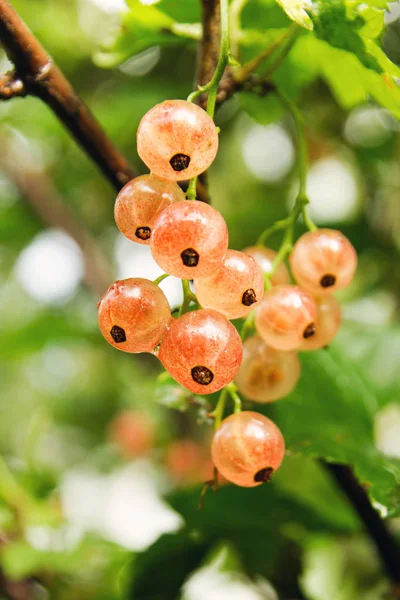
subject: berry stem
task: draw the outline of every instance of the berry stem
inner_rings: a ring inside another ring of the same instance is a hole
[[[226,403],[228,396],[230,396],[233,402],[234,406],[234,413],[241,412],[242,403],[240,398],[237,392],[237,386],[232,382],[226,386],[222,390],[218,399],[217,404],[213,412],[208,415],[214,418],[214,429],[218,430],[221,424],[224,415]]]
[[[254,326],[254,311],[248,314],[243,323],[240,333],[241,338],[243,342],[244,342],[249,332]]]
[[[162,281],[170,276],[169,274],[165,273],[161,275],[153,281],[154,284],[159,285]]]
[[[308,165],[307,152],[307,147],[304,128],[304,120],[302,114],[294,103],[280,90],[276,88],[275,91],[282,104],[290,113],[292,117],[296,128],[297,138],[299,182],[299,191],[293,208],[288,217],[277,222],[262,233],[258,240],[258,245],[265,245],[266,240],[274,233],[280,230],[286,230],[279,250],[273,262],[271,271],[266,277],[266,288],[270,287],[270,279],[280,264],[285,260],[292,250],[293,246],[294,227],[300,215],[302,215],[307,228],[311,231],[318,229],[308,215],[307,208],[309,201],[306,190]]]
[[[190,289],[189,280],[182,279],[182,283],[183,297],[183,301],[181,306],[179,310],[178,317],[179,317],[186,313],[188,309],[191,302],[198,303],[197,298]]]

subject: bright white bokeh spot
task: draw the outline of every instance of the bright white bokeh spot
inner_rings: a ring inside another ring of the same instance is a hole
[[[400,458],[400,408],[399,404],[394,402],[379,411],[375,418],[375,437],[377,448],[384,454],[391,457]]]
[[[20,253],[15,266],[15,274],[19,283],[30,296],[39,302],[46,304],[62,304],[68,301],[76,291],[83,277],[84,271],[83,257],[80,249],[74,240],[61,230],[49,229],[37,235],[30,244]]]
[[[117,13],[127,9],[127,5],[125,0],[85,0],[85,2],[94,5],[98,7],[105,12],[113,14],[113,13]]]
[[[121,234],[119,234],[116,243],[115,250],[115,254],[118,270],[118,279],[123,279],[131,277],[143,277],[152,281],[164,273],[154,260],[149,246],[133,243]],[[172,309],[180,305],[183,299],[181,281],[180,279],[173,277],[169,277],[160,284],[160,287],[164,292]]]
[[[274,124],[263,126],[257,124],[250,127],[244,140],[242,150],[245,163],[250,172],[259,179],[266,182],[273,183],[277,182],[287,175],[293,166],[295,158],[293,143],[289,135],[281,126]]]
[[[383,144],[392,134],[395,119],[386,110],[371,106],[358,107],[351,111],[346,121],[344,129],[344,135],[348,142],[355,146],[366,147],[375,147]]]
[[[183,587],[183,593],[182,600],[278,600],[278,597],[274,590],[266,580],[260,578],[257,586],[242,574],[224,570],[224,564],[226,560],[226,549],[223,549],[216,557],[211,564],[198,570],[188,578]]]
[[[307,180],[307,193],[310,200],[309,212],[312,219],[318,223],[331,223],[351,221],[359,214],[361,207],[361,198],[356,177],[353,169],[350,164],[338,158],[332,157],[322,159],[314,163],[310,168]]]
[[[154,46],[132,57],[119,66],[119,70],[130,76],[143,76],[150,72],[156,65],[160,59],[161,51],[159,46]]]
[[[393,22],[399,18],[400,18],[400,5],[397,0],[396,2],[388,2],[388,9],[385,13],[385,23],[387,24]]]
[[[160,535],[178,530],[183,525],[182,518],[167,505],[160,497],[160,479],[156,470],[148,460],[142,460],[131,464],[107,476],[95,472],[79,471],[71,471],[65,477],[61,487],[61,500],[63,511],[70,525],[76,530],[97,532],[105,538],[133,551],[142,551],[157,540]]]

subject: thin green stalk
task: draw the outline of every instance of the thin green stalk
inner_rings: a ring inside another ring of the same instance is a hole
[[[214,417],[214,426],[215,430],[219,429],[225,412],[226,402],[229,396],[233,402],[234,408],[234,413],[237,413],[241,411],[242,405],[240,397],[237,392],[237,386],[232,382],[222,389],[214,411],[209,415]]]
[[[281,246],[273,262],[271,271],[266,279],[267,287],[270,282],[270,278],[273,274],[278,266],[285,260],[290,253],[293,247],[293,243],[294,227],[300,215],[302,215],[307,228],[312,231],[318,229],[308,215],[307,208],[309,201],[306,190],[308,165],[307,148],[305,133],[303,116],[291,99],[280,90],[276,89],[276,93],[282,104],[290,113],[293,119],[295,125],[297,137],[297,142],[299,182],[299,191],[293,208],[288,217],[277,222],[261,234],[258,241],[258,245],[264,245],[267,239],[275,232],[281,230],[286,230],[284,236]]]
[[[159,285],[162,281],[170,276],[169,274],[165,273],[161,275],[152,282],[156,284],[157,285]]]
[[[186,313],[188,309],[191,302],[196,302],[197,304],[197,299],[195,295],[191,292],[189,284],[189,280],[182,280],[183,300],[183,301],[179,310],[179,312],[178,317],[179,317]]]
[[[241,14],[248,0],[232,0],[230,8],[230,25],[231,47],[231,51],[234,56],[238,59],[239,49],[239,45],[240,39],[242,35],[241,20]]]
[[[188,200],[196,200],[197,194],[197,177],[198,176],[194,177],[190,180],[189,185],[187,189],[186,196]]]

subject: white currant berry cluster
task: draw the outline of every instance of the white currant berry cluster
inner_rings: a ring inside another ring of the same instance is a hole
[[[300,374],[300,365],[296,351],[317,349],[327,345],[335,335],[340,325],[340,306],[331,293],[349,284],[356,268],[356,254],[350,242],[338,231],[328,230],[309,231],[298,240],[290,257],[292,274],[301,287],[291,284],[288,270],[275,252],[261,246],[250,247],[241,252],[228,249],[228,230],[222,215],[208,204],[187,199],[176,182],[196,177],[210,166],[218,150],[218,132],[211,117],[199,107],[187,101],[175,100],[158,104],[143,117],[137,135],[138,153],[151,172],[128,183],[116,198],[115,219],[120,231],[133,242],[150,245],[154,259],[166,273],[185,280],[190,298],[197,302],[200,309],[185,313],[188,303],[182,305],[178,318],[172,318],[166,297],[156,283],[145,279],[133,278],[115,282],[99,303],[99,326],[106,340],[115,347],[126,352],[150,352],[156,355],[173,378],[194,394],[210,394],[234,383],[248,399],[258,402],[270,402],[286,396],[295,386]],[[227,480],[242,486],[252,487],[268,480],[283,460],[285,447],[282,435],[274,423],[262,415],[251,411],[238,411],[223,420],[219,419],[212,444],[212,458],[217,469]],[[243,351],[242,339],[230,319],[246,318],[245,326],[254,322],[257,334],[245,340]],[[193,280],[195,295],[189,291],[188,280]]]

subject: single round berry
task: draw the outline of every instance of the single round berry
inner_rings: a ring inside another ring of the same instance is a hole
[[[264,274],[270,274],[272,269],[272,265],[277,253],[271,249],[258,246],[252,246],[254,247],[249,247],[243,250],[243,252],[253,257],[256,262]],[[280,263],[271,277],[270,281],[273,286],[288,284],[290,283],[290,275],[284,263]]]
[[[165,368],[176,381],[191,391],[198,394],[209,394],[219,390],[232,381],[238,371],[242,357],[242,342],[236,329],[224,316],[215,311],[205,309],[187,313],[176,319],[172,320],[168,331],[162,341],[158,356]]]
[[[284,350],[295,350],[302,344],[303,340],[309,338],[314,335],[317,316],[317,310],[315,302],[311,295],[297,286],[287,285],[274,287],[266,292],[262,301],[257,309],[255,322],[257,331],[267,344],[277,349]]]
[[[316,330],[315,335],[303,340],[302,344],[300,345],[299,350],[303,351],[316,350],[327,346],[335,337],[341,325],[341,308],[339,303],[333,295],[328,296],[323,296],[315,299],[317,309]]]
[[[357,257],[355,249],[347,238],[339,231],[328,229],[322,229],[309,232],[300,237],[294,247],[290,260],[293,276],[300,285],[315,295],[330,294],[335,291],[346,287],[352,282],[357,264]]]
[[[257,412],[245,411],[233,414],[226,418],[214,435],[212,442],[211,451],[214,464],[223,477],[237,485],[245,487],[254,487],[264,482],[268,482],[273,474],[280,466],[284,456],[285,446],[283,437],[278,427],[270,420]]]
[[[264,278],[261,270],[253,258],[241,252],[234,250],[228,250],[224,260],[220,268],[207,278],[195,279],[194,284],[195,290],[198,300],[203,307],[216,310],[231,320],[245,316],[260,303],[264,292]]]
[[[289,394],[294,388],[300,376],[300,363],[296,352],[282,351],[273,348],[264,343],[261,337],[256,335],[247,339],[243,346],[243,357],[240,369],[234,380],[240,392],[244,394],[247,398],[256,402],[265,403],[277,400]]]
[[[206,277],[210,275],[220,267],[227,251],[228,241],[228,231],[225,221],[219,212],[205,203],[194,201],[183,201],[173,203],[164,209],[155,220],[151,241],[151,248],[154,259],[165,272],[183,279],[189,279]]]
[[[198,106],[184,100],[167,100],[155,106],[145,114],[140,123],[137,134],[137,146],[139,156],[152,172],[162,178],[175,181],[189,179],[198,175],[206,170],[214,160],[218,149],[218,134],[215,124],[209,115]]]
[[[117,349],[132,353],[145,352],[152,352],[160,341],[166,331],[167,325],[171,319],[169,304],[164,294],[160,288],[149,280],[138,278],[131,278],[116,282],[111,286],[98,304],[98,317],[100,329],[106,340]]]
[[[185,200],[185,194],[176,183],[160,179],[153,174],[140,176],[134,179],[125,185],[118,195],[115,204],[114,214],[116,223],[121,232],[129,239],[136,242],[149,245],[155,218],[162,210],[173,202]]]

